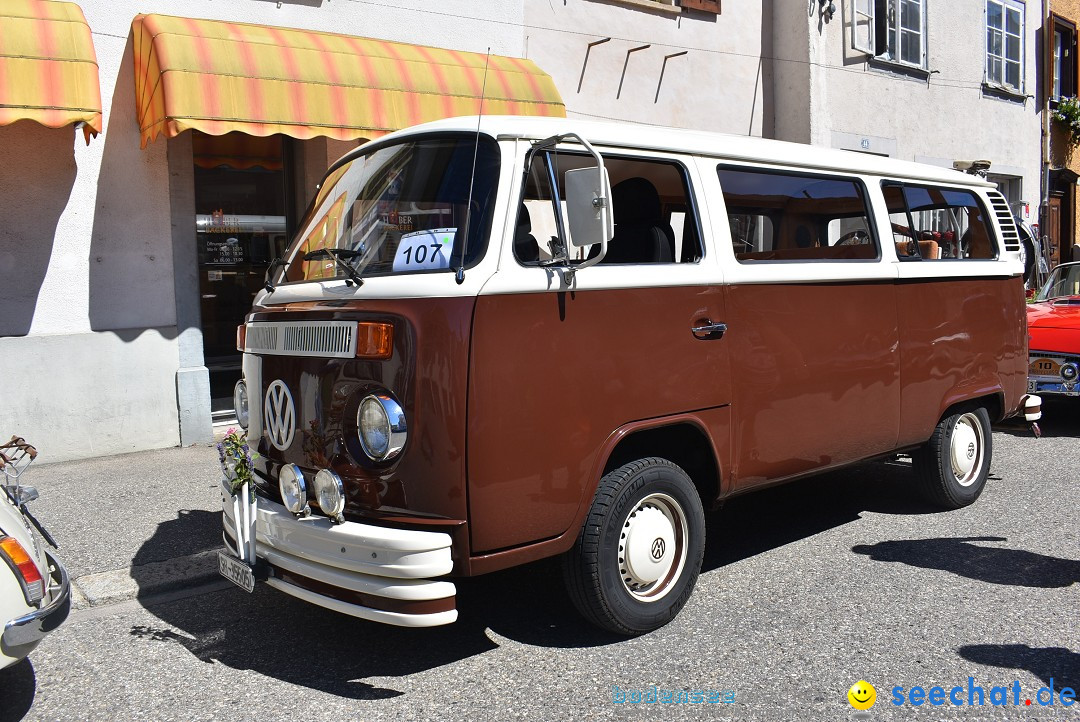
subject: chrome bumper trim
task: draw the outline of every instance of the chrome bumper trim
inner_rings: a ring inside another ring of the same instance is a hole
[[[65,568],[56,557],[46,551],[47,560],[52,569],[50,589],[57,589],[48,604],[41,608],[7,622],[3,630],[2,643],[5,648],[18,647],[36,643],[58,627],[67,619],[70,611],[70,580]]]
[[[435,601],[455,598],[456,588],[453,582],[429,578],[447,574],[453,569],[450,534],[380,527],[354,522],[335,524],[322,517],[297,518],[281,505],[259,496],[258,502],[255,557],[276,568],[333,588],[387,600],[387,604]],[[453,623],[457,617],[457,610],[418,614],[372,608],[303,588],[271,573],[266,583],[276,589],[313,604],[356,617],[397,626],[428,627]],[[230,554],[236,555],[237,532],[231,495],[223,483],[223,541]]]

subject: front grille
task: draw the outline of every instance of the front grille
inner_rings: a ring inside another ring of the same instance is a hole
[[[357,321],[312,321],[307,322],[252,322],[247,325],[245,352],[266,355],[285,355],[330,358],[355,358]]]
[[[1002,236],[1006,250],[1016,252],[1020,251],[1020,237],[1012,214],[1007,201],[1000,192],[990,190],[988,194],[1002,231]]]

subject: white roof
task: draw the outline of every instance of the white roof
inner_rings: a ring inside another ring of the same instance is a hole
[[[597,145],[693,154],[735,160],[948,183],[994,187],[984,180],[955,170],[849,151],[753,137],[635,124],[548,117],[491,115],[480,118],[476,116],[455,117],[410,127],[381,138],[376,142],[436,131],[478,131],[493,137],[516,137],[539,139],[573,131]]]

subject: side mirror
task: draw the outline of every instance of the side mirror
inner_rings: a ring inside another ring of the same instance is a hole
[[[593,166],[579,169],[569,170],[565,172],[565,189],[566,211],[569,229],[568,250],[582,250],[597,244],[601,245],[600,258],[606,253],[606,247],[613,234],[613,220],[611,210],[611,194],[610,183],[606,168]]]

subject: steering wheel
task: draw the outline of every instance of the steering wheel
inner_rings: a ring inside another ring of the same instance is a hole
[[[843,245],[862,245],[870,243],[870,237],[867,231],[862,229],[858,229],[845,234],[838,239],[834,245],[838,246]]]

